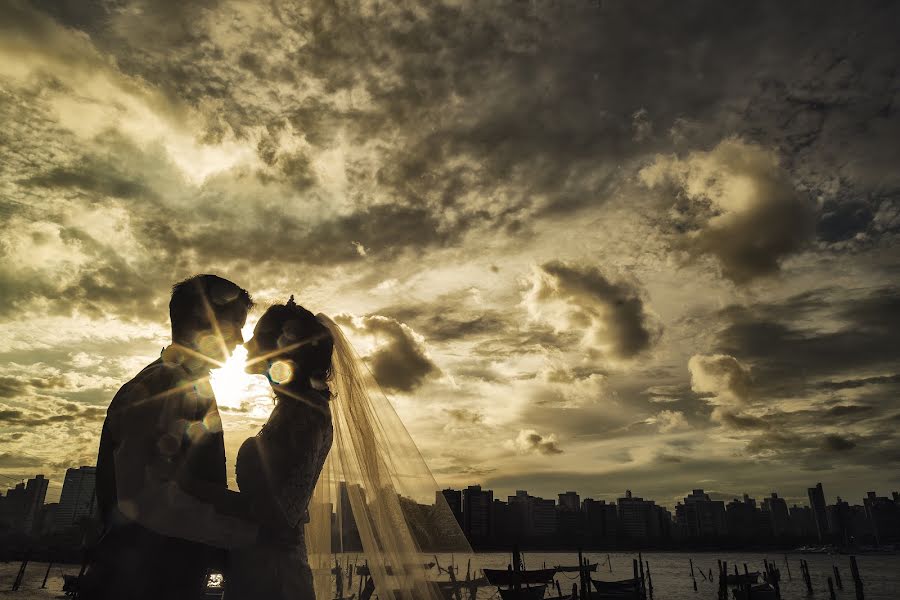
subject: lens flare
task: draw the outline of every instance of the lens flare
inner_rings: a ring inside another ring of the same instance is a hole
[[[216,395],[217,404],[222,407],[235,408],[241,408],[242,401],[250,399],[250,390],[256,382],[254,377],[244,372],[247,355],[247,350],[242,346],[238,346],[232,353],[221,368],[211,370],[210,383]]]
[[[236,411],[247,417],[257,419],[264,419],[268,417],[274,405],[271,387],[266,378],[260,375],[252,375],[245,372],[248,351],[242,346],[238,346],[221,368],[211,370],[210,383],[215,394],[219,408],[226,412],[221,416],[227,421],[230,417],[226,414],[230,411]],[[214,423],[204,423],[210,429]],[[221,428],[222,424],[218,422],[217,427]]]
[[[283,384],[290,382],[293,376],[293,368],[289,361],[277,361],[272,364],[269,370],[269,376],[274,383]]]

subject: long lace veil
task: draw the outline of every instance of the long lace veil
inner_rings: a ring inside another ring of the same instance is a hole
[[[317,317],[330,331],[334,340],[331,411],[334,429],[334,441],[310,503],[310,520],[305,529],[310,565],[314,573],[316,596],[319,600],[332,599],[331,570],[335,565],[336,553],[358,557],[357,565],[367,564],[379,600],[440,600],[444,598],[437,585],[438,571],[426,564],[438,553],[452,553],[462,561],[471,557],[471,548],[420,453],[389,400],[385,396],[336,323],[320,313]],[[357,590],[346,590],[347,597]]]

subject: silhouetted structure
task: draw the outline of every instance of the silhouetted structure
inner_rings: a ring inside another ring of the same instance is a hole
[[[791,535],[790,526],[790,516],[786,502],[783,498],[779,498],[776,492],[772,492],[770,497],[764,499],[762,508],[771,515],[772,534],[777,538],[789,537]]]
[[[493,500],[493,490],[483,490],[478,484],[466,488],[463,492],[463,531],[469,539],[484,542],[489,540],[491,535],[491,516]]]
[[[874,491],[869,491],[864,501],[865,512],[877,545],[900,542],[900,499],[897,492],[892,493],[894,498],[878,497]]]
[[[820,539],[810,506],[790,506],[774,491],[759,504],[747,495],[726,503],[712,499],[701,489],[695,489],[676,505],[674,516],[653,501],[633,496],[629,491],[615,503],[584,497],[572,490],[558,494],[558,501],[533,496],[523,489],[505,500],[495,499],[493,491],[474,484],[462,490],[447,488],[436,493],[435,502],[445,501],[475,547],[505,549],[514,544],[539,548],[613,548],[703,546],[775,545],[788,548],[809,544]],[[15,486],[0,498],[0,521],[7,522],[6,533],[28,534],[35,538],[57,535],[89,514],[93,482],[93,466],[68,470],[60,503],[43,504],[49,482],[41,474]],[[861,504],[851,504],[838,497],[834,504],[825,504],[825,540],[847,547],[900,544],[900,493],[882,496],[869,491]],[[333,516],[334,549],[354,552],[362,549],[359,532],[350,505],[351,488],[344,482],[337,483],[342,518],[338,519],[335,505],[326,508]],[[433,511],[432,506],[401,497],[404,510]],[[68,537],[64,543],[80,544],[80,534]],[[359,497],[366,501],[366,491],[359,488]],[[13,528],[8,524],[11,520],[21,525]],[[31,524],[25,525],[26,513]]]
[[[80,518],[96,515],[97,507],[95,493],[96,467],[90,466],[83,466],[78,468],[69,468],[66,473],[59,504],[55,512],[53,524],[53,531],[60,531],[77,525]]]
[[[827,540],[828,536],[826,504],[823,488],[820,482],[813,488],[808,488],[808,493],[811,510],[819,541],[823,542]]]
[[[714,541],[727,535],[726,511],[724,502],[711,500],[709,496],[701,489],[694,489],[691,494],[685,497],[683,503],[676,504],[676,522],[678,526],[680,535],[687,539]]]
[[[445,499],[453,515],[461,526],[463,525],[462,510],[462,491],[448,488],[436,493],[436,499],[438,493]]]

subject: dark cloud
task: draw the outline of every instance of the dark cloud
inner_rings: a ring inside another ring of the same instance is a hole
[[[428,355],[422,339],[409,327],[393,319],[378,315],[372,315],[356,318],[340,314],[335,320],[343,326],[347,326],[359,334],[372,336],[377,344],[375,350],[363,357],[370,367],[373,375],[380,385],[389,390],[404,392],[410,392],[421,385],[426,379],[439,375],[441,372]]]
[[[893,316],[900,312],[900,290],[890,287],[854,291],[851,295],[826,294],[823,290],[779,303],[759,303],[747,306],[733,306],[722,310],[725,326],[718,334],[718,345],[721,350],[753,365],[754,384],[770,394],[792,394],[809,386],[816,387],[817,378],[833,379],[893,369],[900,357],[900,347],[895,342],[900,332],[900,322]],[[836,321],[828,327],[818,328],[809,325],[807,318],[813,314]],[[794,311],[799,303],[801,310]]]
[[[445,411],[451,420],[465,424],[473,424],[471,425],[482,423],[484,419],[484,415],[482,413],[468,409],[456,408],[452,409],[445,409]]]
[[[685,248],[691,256],[709,255],[717,260],[725,277],[742,284],[759,277],[777,272],[784,257],[803,249],[813,233],[813,203],[795,188],[787,172],[780,168],[777,157],[773,152],[737,139],[729,139],[722,142],[708,152],[693,152],[685,158],[660,156],[640,173],[642,181],[648,186],[667,188],[672,197],[671,219],[669,223],[676,245]]]
[[[651,347],[661,333],[661,327],[645,306],[641,291],[636,284],[612,280],[595,267],[585,267],[554,261],[536,268],[530,289],[526,294],[526,303],[534,316],[564,330],[583,332],[585,344],[613,358],[630,359]]]
[[[37,467],[42,465],[43,461],[34,457],[21,455],[9,452],[2,452],[0,455],[0,468],[14,468]]]
[[[509,445],[517,452],[523,454],[527,454],[534,453],[546,455],[554,455],[563,453],[554,434],[546,435],[540,434],[533,429],[519,431],[518,435],[515,439],[510,441]]]
[[[762,430],[769,429],[769,424],[765,419],[751,415],[737,413],[730,411],[724,410],[716,413],[716,419],[724,425],[734,429],[743,430]]]
[[[825,450],[832,451],[847,451],[856,447],[856,443],[843,436],[835,434],[828,434],[823,439],[822,445]]]

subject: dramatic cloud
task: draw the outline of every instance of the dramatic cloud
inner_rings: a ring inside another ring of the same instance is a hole
[[[674,201],[669,212],[671,229],[676,232],[676,243],[684,246],[693,256],[707,254],[716,258],[725,276],[738,283],[745,283],[755,278],[777,272],[783,258],[801,249],[811,236],[814,225],[812,204],[793,185],[787,173],[780,167],[778,157],[772,152],[738,139],[727,139],[708,152],[694,151],[682,159],[675,156],[658,156],[653,163],[640,171],[641,181],[650,188],[667,187],[674,191]]]
[[[172,283],[198,272],[217,272],[250,289],[262,308],[293,293],[316,312],[361,316],[340,322],[391,397],[442,484],[490,483],[499,495],[518,488],[551,497],[564,488],[614,499],[628,486],[647,497],[672,497],[697,485],[729,492],[803,494],[811,478],[848,497],[890,479],[898,461],[898,290],[890,286],[900,271],[900,174],[894,157],[900,126],[896,105],[896,2],[732,3],[703,0],[630,2],[407,1],[380,4],[290,3],[12,0],[0,23],[0,452],[40,456],[31,466],[0,465],[7,478],[43,472],[57,482],[66,467],[95,460],[101,415],[113,394],[168,343],[167,300]],[[262,420],[237,407],[223,412],[228,458]],[[550,469],[546,454],[558,449],[562,439],[573,470]]]
[[[559,448],[558,443],[554,434],[542,435],[531,429],[520,431],[517,437],[509,442],[510,447],[522,454],[536,453],[546,455],[562,454],[563,450]]]
[[[356,318],[344,315],[335,318],[337,322],[351,328],[355,333],[372,338],[375,346],[363,356],[370,367],[375,378],[384,389],[402,392],[410,392],[422,384],[427,378],[439,375],[441,371],[430,358],[424,344],[424,339],[408,326],[393,319],[377,315],[372,315]]]
[[[685,416],[681,411],[663,410],[658,413],[647,421],[656,425],[660,433],[669,433],[677,431],[689,429],[690,426]]]
[[[584,345],[615,359],[630,359],[650,348],[661,332],[656,320],[646,307],[639,288],[633,283],[611,280],[595,267],[584,267],[553,261],[534,268],[529,289],[526,293],[524,301],[533,317],[551,324],[559,330],[582,333]]]
[[[732,356],[718,354],[714,355],[693,355],[687,364],[691,375],[691,386],[693,390],[707,398],[711,403],[728,406],[746,403],[750,399],[751,377],[748,369]]]

